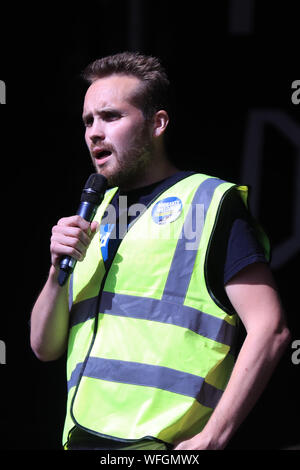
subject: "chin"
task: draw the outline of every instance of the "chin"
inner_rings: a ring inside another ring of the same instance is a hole
[[[103,168],[96,168],[98,173],[104,176],[107,180],[108,186],[111,187],[119,186],[120,183],[123,179],[121,174],[117,172],[108,171]]]

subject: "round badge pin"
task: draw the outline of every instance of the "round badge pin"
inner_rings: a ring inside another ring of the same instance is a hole
[[[157,224],[161,225],[173,222],[179,217],[182,211],[182,201],[177,197],[167,197],[157,202],[154,206],[151,214],[153,221]]]

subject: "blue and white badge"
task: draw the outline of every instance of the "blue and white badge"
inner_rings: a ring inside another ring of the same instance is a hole
[[[106,223],[108,224],[102,225],[101,223],[99,232],[100,234],[100,246],[102,254],[103,259],[105,262],[108,258],[108,245],[110,237],[111,234],[115,226],[115,224],[110,224]]]
[[[182,211],[182,202],[179,198],[175,197],[168,197],[164,199],[157,202],[154,206],[151,214],[153,221],[157,224],[161,225],[173,222],[179,217]]]

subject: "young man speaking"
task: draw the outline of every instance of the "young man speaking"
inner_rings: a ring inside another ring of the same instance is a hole
[[[169,120],[166,101],[169,80],[158,60],[136,53],[122,53],[97,60],[86,68],[85,77],[89,84],[82,109],[86,141],[95,170],[107,178],[109,186],[92,224],[77,215],[60,219],[51,232],[51,266],[48,279],[33,308],[31,319],[31,346],[37,357],[44,361],[56,360],[67,350],[68,401],[63,440],[65,449],[171,449],[180,450],[223,449],[260,396],[289,338],[281,305],[268,264],[268,242],[246,209],[247,189],[211,176],[190,171],[180,171],[168,160],[164,145],[164,136]],[[59,262],[66,254],[78,261],[69,282],[62,287],[58,284]],[[234,348],[239,318],[248,333],[235,359]],[[195,242],[191,243],[190,233],[195,233]],[[120,203],[126,197],[127,206]]]

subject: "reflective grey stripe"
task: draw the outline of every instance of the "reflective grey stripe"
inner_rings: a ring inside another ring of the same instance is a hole
[[[126,295],[107,292],[103,291],[101,296],[100,313],[122,316],[160,322],[187,328],[202,336],[222,343],[226,345],[232,345],[236,328],[220,318],[209,315],[191,307],[150,298]],[[97,305],[97,297],[85,300],[73,305],[72,310],[71,325],[73,326],[94,316]]]
[[[164,300],[172,300],[176,299],[177,303],[181,298],[183,303],[185,298],[193,271],[207,211],[211,202],[215,189],[225,181],[216,178],[208,178],[201,183],[197,189],[183,225],[180,237],[179,237],[173,258],[162,298]],[[191,245],[191,236],[195,231],[197,227],[197,234],[193,243],[193,249],[188,249]],[[203,208],[203,219],[199,226],[199,209]]]
[[[117,360],[89,357],[82,376],[103,380],[156,388],[194,398],[203,405],[214,409],[222,395],[222,391],[206,383],[203,378],[195,375],[165,367]],[[82,363],[79,363],[75,368],[68,383],[68,390],[77,384],[82,367]]]

